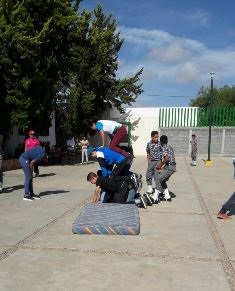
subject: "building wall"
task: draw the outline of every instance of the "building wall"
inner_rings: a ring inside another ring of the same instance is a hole
[[[174,148],[175,154],[190,154],[191,150],[190,141],[192,133],[196,134],[198,145],[198,154],[207,156],[208,152],[208,128],[202,128],[196,127],[198,128],[181,128],[183,129],[175,128],[160,128],[160,134],[164,134],[168,136],[168,140],[170,145]],[[216,128],[212,127],[211,136],[211,155],[222,156],[235,156],[235,128]]]
[[[196,134],[198,142],[198,155],[207,155],[208,151],[208,127],[194,127],[196,124],[192,127],[188,127],[191,124],[192,120],[197,121],[196,116],[197,113],[195,109],[188,108],[189,116],[188,114],[189,122],[185,124],[187,127],[179,126],[177,121],[177,127],[160,127],[161,120],[160,119],[160,110],[167,108],[126,108],[126,113],[123,115],[119,115],[116,111],[110,112],[110,115],[105,117],[112,119],[118,119],[130,121],[132,124],[131,140],[135,155],[146,155],[146,145],[150,138],[151,130],[158,130],[161,135],[165,133],[168,137],[170,143],[174,149],[176,154],[185,155],[189,155],[191,151],[190,142],[192,133]],[[235,127],[212,127],[211,152],[212,155],[228,155],[235,156]],[[170,119],[174,118],[176,121],[181,119],[177,114],[181,112],[185,114],[186,110],[182,107],[175,110],[168,110],[175,113],[170,115]],[[191,117],[195,115],[195,119]]]
[[[14,155],[15,149],[19,143],[23,143],[24,139],[24,136],[20,135],[17,127],[14,127],[6,143],[5,149],[4,150],[6,155],[13,157]],[[49,135],[47,136],[39,136],[39,138],[38,139],[43,142],[44,141],[49,141],[51,145],[51,146],[56,144],[55,125],[55,118],[53,117],[51,122],[51,126],[49,129]],[[2,139],[2,138],[0,135],[0,143]]]

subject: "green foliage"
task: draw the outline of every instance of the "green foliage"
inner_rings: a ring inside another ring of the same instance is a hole
[[[16,125],[23,130],[31,126],[38,130],[48,127],[50,123],[50,118],[55,100],[57,82],[66,79],[69,66],[68,58],[70,51],[70,36],[74,29],[73,24],[77,17],[77,13],[73,10],[69,1],[59,0],[60,1],[46,0],[31,1],[29,0],[20,1],[6,0],[1,0],[0,21],[0,44],[1,48],[0,71],[0,78],[5,87],[5,91],[1,93],[1,99],[4,104],[10,108],[10,125]]]
[[[87,119],[95,115],[101,115],[105,109],[115,106],[120,110],[124,104],[130,105],[142,91],[142,85],[139,79],[142,69],[131,77],[122,79],[117,79],[118,61],[118,54],[123,42],[117,30],[117,24],[111,15],[106,16],[103,11],[102,6],[98,5],[93,12],[87,11],[78,11],[80,0],[39,0],[35,1],[27,0],[0,0],[0,121],[1,129],[7,132],[14,124],[24,130],[32,127],[39,132],[49,126],[52,111],[56,109],[57,125],[64,130],[78,133],[85,131]]]
[[[98,5],[92,13],[85,11],[81,12],[79,16],[79,21],[77,37],[74,48],[74,54],[73,71],[70,77],[70,86],[68,100],[69,104],[67,108],[71,126],[71,128],[82,131],[86,130],[85,124],[89,118],[95,115],[100,116],[107,108],[115,107],[121,110],[124,104],[131,105],[142,91],[142,85],[138,77],[142,74],[142,69],[132,77],[121,80],[116,77],[118,66],[118,54],[123,42],[117,30],[117,25],[116,21],[112,19],[112,15],[105,16],[101,5]]]
[[[233,87],[225,86],[222,88],[213,88],[213,92],[212,97],[213,95],[212,105],[215,107],[224,107],[235,106],[235,88]],[[191,100],[189,106],[208,107],[210,98],[211,90],[207,88],[202,87],[199,92],[197,97],[196,98]]]

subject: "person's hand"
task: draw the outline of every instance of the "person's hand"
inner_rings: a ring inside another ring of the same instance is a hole
[[[92,202],[95,203],[97,203],[100,199],[100,194],[96,193],[95,193],[93,196]]]

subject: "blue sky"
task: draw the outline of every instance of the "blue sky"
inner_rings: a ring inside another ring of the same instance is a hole
[[[235,23],[234,18],[235,0],[210,0],[145,0],[104,0],[100,1],[92,0],[83,0],[81,8],[93,9],[100,2],[106,14],[112,14],[118,23],[118,29],[124,42],[119,54],[119,77],[131,76],[143,66],[144,71],[141,77],[144,91],[138,98],[134,106],[142,107],[157,106],[187,106],[192,98],[196,96],[201,86],[210,87],[210,72],[215,72],[214,85],[218,87],[235,85]]]

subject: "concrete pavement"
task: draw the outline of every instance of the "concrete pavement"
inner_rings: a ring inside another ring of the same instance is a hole
[[[148,290],[171,291],[191,290],[196,291],[223,290],[235,290],[235,242],[235,215],[231,221],[221,221],[216,218],[216,214],[222,205],[234,191],[233,168],[231,158],[213,158],[213,166],[205,167],[203,160],[199,158],[198,167],[190,167],[190,158],[177,157],[177,171],[171,178],[169,182],[169,188],[176,195],[171,203],[165,202],[140,210],[141,231],[140,236],[73,235],[71,231],[72,224],[85,202],[89,200],[94,187],[85,181],[88,172],[98,169],[97,163],[88,165],[60,166],[40,167],[41,177],[34,179],[35,194],[41,193],[42,199],[34,202],[23,201],[23,172],[19,170],[6,172],[4,178],[4,186],[7,192],[0,195],[0,290],[88,290]],[[145,174],[147,164],[144,157],[136,157],[132,168],[135,172]]]

